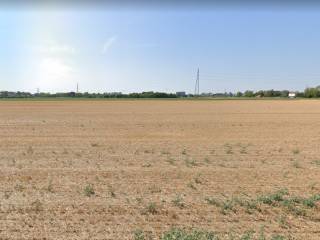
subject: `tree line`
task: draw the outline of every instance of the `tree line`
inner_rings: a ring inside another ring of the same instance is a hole
[[[320,96],[320,86],[316,86],[318,87],[309,87],[307,88],[303,91],[299,91],[279,90],[272,90],[274,89],[268,90],[261,90],[257,91],[247,90],[243,92],[240,91],[235,93],[229,92],[231,93],[216,93],[212,94],[212,96],[231,97],[243,97],[247,98],[256,97],[271,97],[286,98],[288,97],[290,92],[295,94],[295,97],[304,98],[319,98]]]
[[[171,93],[158,92],[148,91],[150,92],[133,93],[125,94],[120,92],[104,93],[91,93],[87,92],[81,93],[71,92],[49,93],[43,93],[45,92],[38,93],[34,93],[34,94],[27,92],[18,92],[0,91],[0,98],[177,98],[177,94]]]
[[[24,92],[16,91],[18,92],[6,91],[0,91],[0,98],[170,98],[193,97],[210,97],[217,98],[221,97],[238,98],[266,98],[270,97],[279,98],[288,98],[290,91],[288,90],[261,90],[257,91],[247,90],[243,92],[239,91],[234,93],[230,92],[218,93],[202,93],[198,96],[194,96],[193,94],[169,93],[161,92],[155,92],[151,91],[138,93],[128,93],[128,94],[119,92],[93,93],[86,92],[82,93],[71,92],[51,93],[43,93],[45,92],[37,93]],[[302,91],[294,91],[296,97],[305,98],[320,98],[320,86],[315,87],[309,87]]]

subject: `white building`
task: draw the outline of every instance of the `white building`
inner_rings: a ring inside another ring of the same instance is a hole
[[[289,92],[288,97],[291,98],[295,98],[296,97],[296,93],[294,92]]]

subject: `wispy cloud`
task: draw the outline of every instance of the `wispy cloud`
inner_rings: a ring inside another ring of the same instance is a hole
[[[102,54],[105,54],[116,41],[117,40],[117,36],[115,35],[107,39],[103,45],[102,52]]]
[[[62,44],[53,42],[49,42],[41,45],[35,46],[33,47],[35,51],[36,51],[43,54],[74,54],[76,51],[74,47],[67,44]]]

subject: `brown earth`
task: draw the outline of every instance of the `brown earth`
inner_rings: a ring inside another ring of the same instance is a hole
[[[240,203],[242,198],[250,201],[262,195],[272,194],[281,189],[286,189],[289,195],[307,198],[320,192],[320,101],[304,100],[179,101],[175,100],[134,100],[130,101],[0,101],[0,239],[133,239],[133,231],[140,229],[155,237],[174,226],[189,229],[193,228],[215,231],[223,237],[230,233],[239,234],[251,230],[258,232],[263,227],[266,235],[277,234],[290,235],[298,239],[320,239],[320,205],[309,207],[297,204],[293,206],[305,211],[302,215],[278,203],[266,204],[259,202],[252,208]],[[211,203],[210,199],[218,200],[219,204]],[[227,208],[231,201],[234,207]]]

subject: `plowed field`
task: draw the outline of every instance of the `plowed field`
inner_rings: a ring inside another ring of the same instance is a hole
[[[222,239],[243,234],[249,231],[256,237],[262,230],[267,237],[278,234],[299,239],[320,239],[320,127],[320,101],[304,100],[219,100],[215,101],[141,100],[126,101],[0,101],[0,239],[134,239],[134,232],[141,231],[147,236],[156,239],[171,228],[176,227],[188,230],[197,229],[216,232]]]

